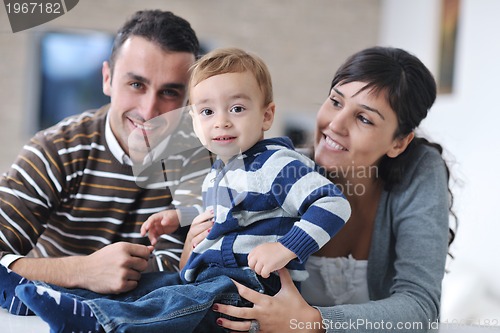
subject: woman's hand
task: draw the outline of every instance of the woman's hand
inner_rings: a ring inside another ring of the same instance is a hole
[[[214,311],[238,318],[247,319],[243,321],[234,321],[224,318],[219,318],[216,323],[230,330],[239,331],[248,331],[250,328],[251,320],[258,320],[260,327],[259,333],[313,332],[326,332],[322,329],[310,330],[300,330],[299,327],[321,327],[321,316],[319,311],[311,306],[304,300],[295,286],[287,269],[283,268],[278,271],[282,286],[280,291],[274,296],[261,294],[236,282],[234,282],[238,289],[240,296],[255,304],[252,308],[238,307],[216,303],[213,307]]]
[[[212,227],[214,223],[214,214],[212,210],[208,210],[196,217],[193,221],[186,237],[183,250],[180,261],[179,266],[182,269],[186,263],[193,249],[197,245],[206,238]]]

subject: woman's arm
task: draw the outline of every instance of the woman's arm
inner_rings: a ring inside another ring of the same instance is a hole
[[[214,223],[213,219],[214,215],[213,211],[208,210],[203,213],[197,216],[193,221],[186,237],[186,238],[180,260],[179,268],[183,269],[186,264],[193,249],[198,244],[207,236]]]
[[[406,171],[401,183],[385,196],[379,210],[386,211],[379,218],[373,234],[371,251],[369,259],[368,278],[371,302],[367,303],[318,308],[329,328],[326,332],[375,332],[386,331],[409,332],[424,332],[439,318],[441,287],[448,247],[449,203],[446,173],[443,160],[436,150],[426,147],[419,147]]]

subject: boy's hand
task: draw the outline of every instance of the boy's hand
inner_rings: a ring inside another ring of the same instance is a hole
[[[169,234],[175,231],[179,228],[180,224],[178,216],[176,210],[165,210],[152,215],[145,221],[141,227],[141,236],[145,236],[147,232],[149,238],[152,245],[155,245],[158,241],[159,237],[164,234]]]
[[[294,253],[280,243],[277,242],[273,243],[264,243],[254,248],[248,255],[248,261],[249,267],[255,271],[258,274],[264,278],[268,278],[272,272],[276,271],[286,266],[286,264],[296,257],[295,253]]]

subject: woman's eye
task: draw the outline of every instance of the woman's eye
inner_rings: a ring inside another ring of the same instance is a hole
[[[373,122],[372,122],[363,116],[361,115],[359,115],[358,118],[363,124],[372,125],[373,125]]]
[[[235,106],[231,108],[230,111],[231,112],[235,113],[239,113],[244,111],[244,108],[241,106]]]
[[[331,102],[334,107],[340,107],[340,102],[335,99],[334,97],[330,97]]]

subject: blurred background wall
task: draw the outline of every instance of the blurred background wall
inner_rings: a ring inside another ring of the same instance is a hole
[[[0,10],[0,42],[1,48],[0,79],[6,89],[0,89],[0,99],[6,103],[0,110],[0,142],[9,142],[9,146],[1,146],[0,169],[8,167],[22,145],[32,135],[34,116],[33,104],[38,97],[34,81],[38,80],[33,68],[39,55],[37,42],[40,34],[47,31],[61,30],[66,31],[93,29],[114,34],[120,25],[134,12],[143,8],[170,10],[189,21],[206,48],[237,46],[256,53],[266,61],[272,74],[276,100],[278,107],[277,120],[270,135],[276,135],[283,131],[284,120],[294,113],[307,114],[306,121],[313,125],[313,115],[327,96],[331,79],[335,70],[348,55],[360,49],[377,43],[380,18],[380,1],[346,0],[318,0],[312,1],[290,0],[267,1],[263,0],[245,1],[217,0],[210,1],[200,0],[187,1],[179,0],[87,0],[79,2],[76,7],[61,17],[33,29],[12,34],[4,9]]]
[[[31,137],[37,127],[40,80],[38,69],[40,35],[48,31],[77,31],[90,29],[112,34],[135,10],[159,8],[172,11],[190,22],[206,48],[237,46],[259,54],[269,66],[273,79],[278,116],[269,136],[282,135],[286,129],[300,127],[308,133],[314,126],[314,115],[326,97],[335,70],[348,55],[368,46],[379,45],[402,47],[418,56],[439,79],[442,68],[451,61],[441,63],[442,47],[441,31],[445,20],[443,6],[447,0],[272,0],[235,1],[231,0],[82,0],[68,13],[50,22],[24,32],[12,33],[5,10],[0,10],[0,166],[2,172],[8,168],[25,142]],[[497,240],[500,233],[500,218],[497,212],[500,184],[498,173],[500,158],[496,145],[500,140],[500,131],[496,128],[500,122],[500,110],[496,100],[500,71],[498,34],[500,30],[500,0],[459,0],[456,35],[456,43],[451,45],[454,62],[452,85],[444,89],[423,125],[421,132],[444,145],[454,178],[455,208],[460,220],[457,238],[451,250],[455,257],[444,280],[442,319],[450,322],[468,319],[500,325],[500,266],[498,262],[500,246]]]

